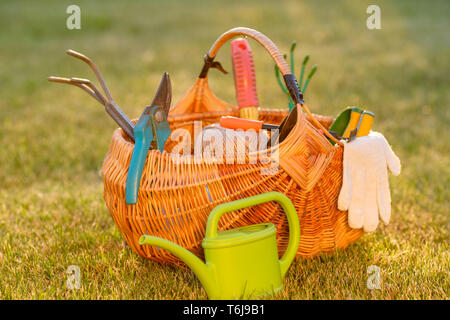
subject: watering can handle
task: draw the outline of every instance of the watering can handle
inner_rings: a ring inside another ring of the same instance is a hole
[[[226,203],[216,206],[211,212],[208,219],[206,229],[206,238],[213,238],[217,236],[218,223],[221,216],[226,213],[253,206],[272,201],[279,203],[287,215],[289,227],[289,239],[288,246],[283,256],[278,263],[280,263],[281,275],[283,277],[291,264],[297,252],[300,238],[300,227],[297,213],[290,199],[282,193],[273,191]]]

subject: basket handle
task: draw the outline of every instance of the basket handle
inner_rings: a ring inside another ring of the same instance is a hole
[[[205,78],[209,69],[209,68],[213,67],[213,61],[219,50],[225,43],[235,37],[240,36],[246,36],[252,38],[264,47],[272,57],[279,68],[283,76],[286,75],[291,74],[289,66],[281,53],[278,48],[268,37],[256,30],[244,27],[238,27],[229,30],[222,34],[213,44],[205,57],[205,64],[200,74],[199,78]]]
[[[246,36],[255,40],[265,48],[274,60],[284,78],[285,83],[290,95],[297,107],[297,109],[302,108],[309,115],[310,119],[326,136],[339,145],[344,145],[332,135],[328,131],[312,114],[306,105],[303,100],[303,96],[298,86],[297,80],[291,72],[289,66],[278,48],[267,36],[256,30],[244,27],[239,27],[228,30],[224,33],[214,42],[205,58],[205,63],[199,77],[204,79],[207,75],[209,68],[213,67],[217,67],[217,62],[214,62],[214,59],[221,47],[229,40],[237,36]]]

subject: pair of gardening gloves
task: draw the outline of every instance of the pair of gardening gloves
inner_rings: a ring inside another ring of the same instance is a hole
[[[400,160],[393,151],[384,136],[380,133],[372,131],[366,136],[357,138],[350,142],[344,142],[343,169],[343,182],[338,201],[338,209],[343,211],[348,210],[348,222],[350,227],[359,229],[363,228],[365,232],[370,232],[375,231],[379,223],[379,216],[385,224],[389,223],[391,212],[391,201],[388,177],[388,167],[394,175],[399,175],[401,170],[401,165]]]

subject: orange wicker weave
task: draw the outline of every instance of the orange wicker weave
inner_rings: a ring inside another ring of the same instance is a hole
[[[184,266],[183,262],[167,251],[151,246],[140,246],[138,242],[141,235],[148,234],[167,239],[180,245],[202,258],[201,242],[204,237],[206,222],[210,211],[219,204],[269,191],[279,191],[288,196],[298,212],[301,230],[300,244],[297,256],[310,257],[339,248],[344,248],[363,235],[363,231],[349,228],[347,220],[347,212],[337,210],[337,201],[342,179],[342,147],[338,144],[333,146],[321,132],[330,125],[333,119],[329,117],[312,116],[305,104],[297,104],[297,122],[287,137],[279,145],[279,169],[274,175],[262,175],[260,169],[271,166],[260,162],[240,164],[222,164],[216,159],[204,159],[195,162],[193,156],[181,159],[169,153],[175,144],[169,139],[162,154],[157,150],[150,149],[140,183],[138,200],[135,205],[126,205],[125,200],[125,187],[129,165],[134,145],[120,128],[114,132],[109,151],[103,163],[102,172],[104,179],[104,199],[113,218],[130,247],[140,256],[161,262]],[[222,101],[210,91],[207,76],[203,73],[195,84],[170,112],[169,121],[172,131],[178,128],[188,129],[193,134],[195,121],[202,121],[203,126],[218,122],[221,116],[228,115],[238,116],[238,108]],[[276,225],[279,251],[283,254],[289,238],[287,219],[276,203],[268,203],[230,213],[221,219],[219,227],[225,229],[269,221]],[[270,39],[255,30],[244,28],[235,28],[221,35],[208,52],[208,56],[214,58],[220,47],[227,41],[236,36],[247,36],[256,40],[270,53],[283,75],[290,74],[290,70],[282,55]],[[286,110],[260,110],[260,120],[271,123],[280,123],[287,114]],[[301,110],[307,111],[306,116]]]

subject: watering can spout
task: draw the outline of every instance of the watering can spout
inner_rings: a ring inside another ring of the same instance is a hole
[[[206,292],[209,297],[217,296],[215,282],[214,270],[212,265],[206,264],[200,259],[191,252],[180,246],[174,243],[164,239],[157,237],[146,235],[142,235],[138,242],[142,245],[150,245],[158,247],[169,251],[180,259],[193,271],[200,281]]]

